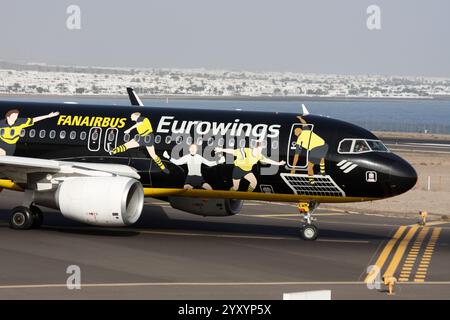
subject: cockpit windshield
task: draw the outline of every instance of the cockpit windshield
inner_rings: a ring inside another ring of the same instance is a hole
[[[387,152],[388,152],[388,150],[387,148],[381,141],[377,140],[367,140],[367,142],[372,151]]]
[[[353,153],[378,152],[390,152],[387,148],[380,140],[364,139],[344,139],[339,143],[338,150],[339,153]]]

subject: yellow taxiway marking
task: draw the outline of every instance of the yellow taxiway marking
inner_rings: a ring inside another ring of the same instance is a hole
[[[393,257],[392,258],[390,263],[385,273],[384,274],[385,278],[387,276],[394,276],[396,270],[406,250],[409,243],[415,234],[419,227],[415,226],[410,228],[406,235],[400,243]]]
[[[434,226],[446,224],[450,224],[450,221],[443,221],[439,220],[437,221],[431,221],[426,223],[427,228],[429,226]],[[416,222],[415,224],[409,225],[412,226],[416,226],[418,225]]]
[[[105,228],[87,227],[83,230],[101,231],[105,231],[130,232],[134,232],[140,234],[166,235],[169,236],[205,237],[220,238],[243,239],[271,240],[279,240],[296,241],[300,241],[300,239],[296,237],[282,237],[268,236],[246,235],[220,234],[205,233],[187,232],[166,231],[144,230],[125,228],[118,229],[114,228]],[[333,239],[318,239],[315,241],[322,242],[352,243],[370,243],[369,241],[361,240]],[[44,226],[48,229],[55,229],[80,230],[80,227],[62,227]]]
[[[366,277],[364,281],[366,283],[373,283],[376,279],[387,259],[393,248],[397,242],[403,234],[406,229],[406,226],[400,226],[397,230],[394,235],[387,243],[380,254],[374,266],[367,276]]]
[[[291,217],[300,218],[302,217],[299,213],[295,214],[291,213],[287,213],[285,214],[263,214],[245,215],[246,216],[251,216],[267,218],[274,217]],[[336,216],[345,215],[347,214],[341,213],[315,213],[314,216]]]
[[[400,278],[403,278],[398,280],[402,282],[409,281],[409,276],[415,263],[417,259],[418,253],[427,234],[429,229],[428,227],[424,227],[420,232],[415,241],[412,247],[409,252],[405,262],[401,271],[401,275],[405,273],[405,271],[408,271],[408,275],[403,277]]]
[[[138,233],[147,234],[169,235],[174,236],[182,236],[205,237],[226,238],[243,239],[247,239],[270,240],[293,240],[297,241],[300,238],[292,237],[282,237],[260,236],[252,236],[224,234],[213,234],[199,233],[177,232],[155,231],[151,231],[139,230]],[[328,242],[349,243],[369,243],[369,241],[360,240],[330,239],[318,239],[315,241],[322,242]]]
[[[442,230],[442,228],[437,227],[439,228],[434,228],[425,250],[428,253],[423,255],[423,257],[419,265],[418,270],[416,273],[414,281],[420,281],[421,279],[425,279],[426,275],[427,274],[433,251],[436,243]]]
[[[337,224],[342,225],[340,224],[351,225],[363,226],[382,227],[399,227],[398,225],[388,224],[367,223],[352,222],[342,221],[344,222],[330,221],[324,221],[321,223],[326,224]],[[239,214],[239,216],[251,217],[255,218],[272,219],[292,221],[296,221],[291,218],[287,217],[282,217],[274,216],[266,217],[258,215],[246,214]],[[315,217],[318,214],[314,214]],[[296,215],[299,216],[299,214]]]

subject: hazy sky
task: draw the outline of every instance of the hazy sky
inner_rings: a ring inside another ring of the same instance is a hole
[[[50,64],[105,66],[205,68],[262,71],[285,71],[315,73],[361,74],[387,74],[441,76],[450,77],[450,0],[419,1],[415,0],[329,0],[293,1],[285,0],[178,0],[130,0],[122,1],[100,0],[15,0],[2,2],[0,6],[0,60],[19,62],[44,62]],[[366,10],[371,3],[381,7],[381,30],[369,31],[366,25],[367,15]],[[66,10],[71,3],[81,7],[81,30],[69,30],[66,26],[67,15]]]

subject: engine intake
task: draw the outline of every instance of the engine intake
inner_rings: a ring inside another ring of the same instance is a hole
[[[34,196],[34,201],[37,205],[41,205],[54,208],[60,210],[64,217],[77,221],[92,225],[103,226],[121,226],[130,225],[136,222],[139,218],[142,212],[144,201],[143,189],[141,183],[135,179],[124,177],[74,177],[66,180],[59,185],[57,191],[47,192],[36,192]]]

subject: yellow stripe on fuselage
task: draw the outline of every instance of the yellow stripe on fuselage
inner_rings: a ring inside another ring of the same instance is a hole
[[[312,201],[316,201],[320,203],[334,203],[355,202],[379,200],[379,198],[360,197],[320,196],[299,195],[291,194],[273,194],[253,192],[217,190],[186,189],[178,188],[144,188],[144,196],[149,197],[181,196],[186,197],[214,198],[229,199],[252,200],[275,201],[289,202]],[[0,188],[18,191],[24,191],[21,187],[12,181],[4,179],[0,179]]]
[[[320,203],[331,203],[354,202],[369,201],[376,200],[379,198],[359,197],[324,196],[299,195],[293,194],[275,194],[254,192],[238,191],[216,190],[188,189],[174,188],[144,188],[144,195],[149,197],[168,196],[198,197],[203,198],[237,199],[244,200],[253,200],[276,201],[290,202],[311,201],[316,201]]]

